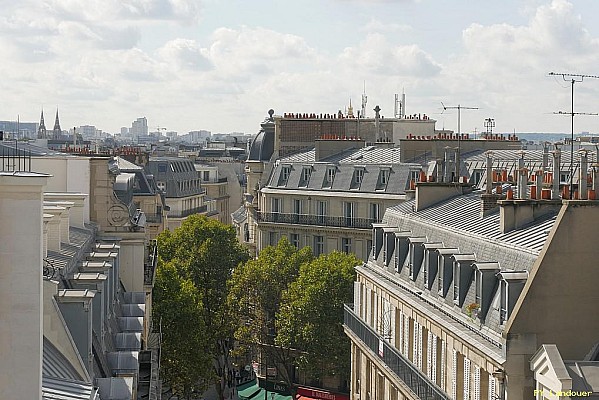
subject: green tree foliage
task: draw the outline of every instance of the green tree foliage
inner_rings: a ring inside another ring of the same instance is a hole
[[[205,339],[205,345],[200,348],[189,347],[188,351],[204,352],[212,358],[212,372],[203,376],[205,382],[216,384],[217,393],[222,400],[226,380],[230,349],[236,325],[233,319],[227,301],[228,288],[227,283],[231,277],[234,269],[249,258],[247,252],[237,241],[234,229],[215,220],[208,219],[204,216],[192,215],[184,221],[182,225],[173,232],[165,231],[158,236],[160,262],[174,265],[180,277],[191,282],[197,291],[200,308],[200,322],[196,328]],[[182,330],[188,321],[180,321]]]
[[[232,308],[237,310],[236,319],[241,322],[235,335],[241,346],[241,351],[248,351],[253,347],[260,346],[267,358],[277,366],[282,377],[291,387],[292,379],[293,358],[289,349],[275,346],[275,317],[281,305],[283,293],[293,281],[297,278],[301,265],[310,262],[313,258],[311,248],[304,248],[298,251],[287,239],[283,237],[276,247],[268,247],[262,250],[256,259],[249,261],[234,271],[230,284],[229,299]]]
[[[211,359],[206,353],[190,351],[190,349],[200,349],[206,347],[206,339],[202,334],[203,323],[201,313],[201,301],[197,289],[191,280],[183,278],[179,273],[175,264],[161,262],[157,271],[156,281],[153,291],[154,299],[153,303],[155,316],[159,316],[163,332],[163,339],[161,363],[161,373],[163,377],[169,384],[174,392],[179,394],[184,398],[189,398],[192,393],[203,389],[200,383],[205,376],[210,373]]]
[[[314,377],[322,377],[323,372],[348,377],[350,365],[350,342],[343,330],[343,303],[351,303],[355,276],[355,266],[361,263],[353,254],[334,252],[327,255],[323,255],[309,263],[303,264],[300,269],[298,277],[283,294],[283,301],[276,316],[277,326],[277,345],[297,348],[303,351],[298,359],[301,368]]]

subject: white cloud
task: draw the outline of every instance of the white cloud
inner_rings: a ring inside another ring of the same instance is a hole
[[[421,77],[430,77],[438,74],[441,68],[439,64],[434,61],[432,57],[421,49],[416,45],[394,45],[390,43],[386,36],[379,33],[370,33],[357,46],[345,48],[340,57],[342,63],[363,73],[392,74],[404,76]]]

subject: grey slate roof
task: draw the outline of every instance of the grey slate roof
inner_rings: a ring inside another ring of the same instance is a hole
[[[51,377],[75,381],[79,381],[83,379],[77,371],[60,351],[45,337],[43,339],[43,350],[42,375],[46,377]]]
[[[557,212],[551,213],[530,225],[504,234],[499,230],[500,217],[498,208],[481,219],[480,212],[480,190],[468,194],[459,196],[417,212],[412,209],[415,204],[415,200],[411,200],[392,207],[388,208],[384,220],[396,221],[400,219],[405,222],[400,225],[409,225],[406,221],[418,221],[436,227],[440,232],[441,237],[443,231],[459,232],[475,238],[496,242],[533,254],[539,254],[547,238],[547,233],[552,227],[556,219]],[[410,229],[406,226],[400,226],[400,228]]]
[[[65,379],[54,378],[43,376],[42,379],[42,400],[94,400],[99,399],[98,391],[91,384],[79,381],[73,381]]]
[[[276,164],[266,186],[279,189],[292,189],[326,191],[348,191],[364,193],[404,194],[409,187],[410,171],[420,171],[421,166],[417,164],[400,163],[399,156],[399,148],[379,148],[370,146],[363,148],[347,150],[316,162],[314,160],[314,149],[294,154],[281,159]],[[390,170],[387,184],[382,185],[380,181],[381,170]],[[330,168],[335,168],[335,175],[332,186],[327,181],[327,173]],[[355,181],[356,168],[363,170],[363,176],[361,184],[357,185]],[[303,182],[303,171],[306,167],[311,170],[309,182]],[[290,168],[289,176],[286,183],[282,177],[283,168]]]

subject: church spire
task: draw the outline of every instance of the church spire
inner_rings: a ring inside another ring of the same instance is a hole
[[[45,126],[43,110],[42,108],[40,122],[39,124],[37,137],[40,139],[44,139],[47,138],[47,130]]]
[[[60,139],[62,132],[60,125],[59,118],[58,109],[57,107],[55,122],[53,130],[53,139]]]

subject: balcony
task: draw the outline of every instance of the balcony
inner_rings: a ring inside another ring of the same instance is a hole
[[[168,217],[173,218],[184,218],[193,214],[204,213],[207,211],[207,205],[202,205],[202,206],[189,209],[178,212],[169,212]]]
[[[424,400],[450,400],[449,396],[411,363],[369,326],[364,323],[353,311],[353,305],[345,305],[344,310],[344,327],[360,339],[363,344],[379,357],[381,361],[385,363],[387,367],[413,391],[415,395]]]
[[[146,249],[146,260],[144,264],[144,285],[149,286],[153,286],[155,278],[155,274],[157,262],[157,244],[156,240],[152,240],[149,244]]]
[[[372,224],[379,221],[375,219],[365,218],[343,217],[322,216],[318,215],[275,213],[257,212],[258,222],[290,224],[310,225],[362,229],[372,229]]]
[[[158,224],[162,223],[162,214],[145,214],[146,218],[146,222],[149,223]]]

